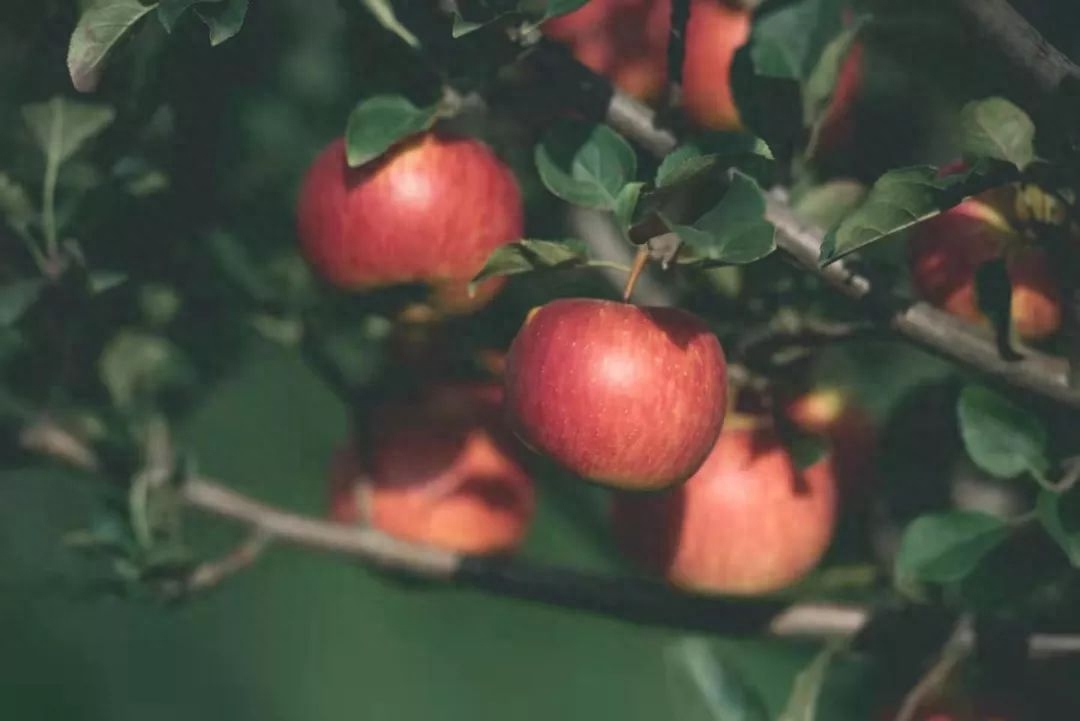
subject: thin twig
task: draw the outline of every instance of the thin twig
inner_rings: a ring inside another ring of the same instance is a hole
[[[200,592],[216,586],[228,578],[250,567],[257,561],[273,539],[273,535],[261,528],[257,528],[245,540],[229,552],[216,560],[201,563],[189,574],[185,584],[185,590],[190,593]]]
[[[973,634],[971,618],[965,615],[957,623],[950,637],[945,643],[937,660],[906,695],[894,721],[913,721],[917,713],[934,694],[940,690],[958,665],[970,654],[973,647],[971,640]]]

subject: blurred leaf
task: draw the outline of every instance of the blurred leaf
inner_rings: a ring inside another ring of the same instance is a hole
[[[750,263],[766,256],[775,249],[775,228],[764,219],[765,199],[761,190],[753,179],[735,170],[730,186],[718,204],[706,212],[691,225],[680,225],[664,220],[670,230],[676,233],[694,254],[712,261],[733,264]]]
[[[322,333],[317,338],[306,332],[302,339],[303,350],[311,356],[318,356],[319,365],[329,365],[334,375],[339,377],[347,390],[361,388],[377,380],[385,369],[387,361],[386,342],[392,329],[392,323],[384,317],[369,315],[360,323],[354,323]]]
[[[358,167],[380,156],[397,143],[410,136],[425,130],[433,124],[436,118],[436,106],[418,108],[404,97],[395,95],[378,95],[363,101],[350,113],[345,134],[347,162],[352,167]]]
[[[860,22],[844,30],[825,46],[818,61],[811,71],[803,89],[803,100],[804,122],[808,127],[813,127],[825,116],[835,89],[840,71],[864,24]]]
[[[671,702],[676,710],[675,718],[679,721],[768,721],[768,715],[763,702],[733,664],[713,651],[705,640],[687,638],[668,645],[663,651]]]
[[[536,271],[580,266],[586,264],[588,260],[584,244],[576,240],[553,241],[541,240],[521,240],[498,248],[490,255],[481,271],[472,279],[474,284],[491,277],[514,275]]]
[[[856,180],[837,179],[810,188],[796,202],[794,208],[800,217],[822,228],[830,228],[840,221],[862,202],[867,192],[867,188]]]
[[[939,177],[937,169],[932,166],[916,166],[892,170],[879,177],[860,206],[827,233],[823,241],[819,263],[825,265],[872,243],[888,237],[928,219],[957,204],[966,197],[1015,180],[1018,175],[1014,166],[991,159],[982,159],[963,173]]]
[[[191,8],[195,5],[203,3],[217,3],[223,0],[161,0],[158,4],[158,18],[165,30],[170,33],[174,30],[179,19]]]
[[[123,283],[127,280],[126,274],[118,271],[101,270],[90,272],[87,277],[87,287],[91,294],[99,294],[107,291]]]
[[[109,52],[122,36],[136,24],[145,14],[154,9],[155,5],[144,5],[136,0],[99,0],[81,14],[71,37],[67,57],[67,65],[74,87],[81,92],[90,92],[96,89],[99,82],[103,62]]]
[[[1039,495],[1036,506],[1036,514],[1041,524],[1047,532],[1060,546],[1074,567],[1080,568],[1080,487],[1074,487],[1063,493],[1058,493],[1045,489]]]
[[[263,277],[248,253],[246,247],[234,236],[223,231],[212,231],[207,238],[207,249],[223,272],[235,283],[237,287],[252,299],[258,302],[268,302],[273,298],[274,292],[267,280]]]
[[[131,330],[122,331],[106,345],[99,360],[99,373],[115,404],[121,409],[130,409],[138,403],[152,398],[159,393],[179,385],[187,385],[193,378],[193,371],[180,349],[164,337]]]
[[[960,146],[965,157],[987,157],[1009,162],[1023,170],[1035,157],[1034,140],[1036,127],[1026,113],[1011,102],[1003,98],[995,97],[971,102],[964,106],[960,116],[961,128]]]
[[[65,99],[58,96],[46,102],[22,106],[22,114],[40,148],[50,162],[63,163],[82,147],[85,143],[110,125],[115,116],[114,110],[109,106],[87,104]]]
[[[0,327],[10,326],[16,323],[37,301],[46,287],[45,281],[40,278],[31,278],[12,281],[0,286]]]
[[[584,6],[590,0],[548,0],[542,19],[544,20],[568,14]]]
[[[775,4],[755,19],[751,36],[751,55],[756,74],[766,77],[801,80],[808,77],[823,49],[840,31],[844,0],[798,0],[784,4]]]
[[[452,37],[458,38],[485,26],[494,21],[505,16],[518,13],[520,9],[519,5],[523,5],[527,0],[520,1],[516,0],[456,0],[455,5],[452,30]],[[553,0],[554,3],[561,0]]]
[[[4,173],[0,173],[0,212],[10,226],[21,234],[25,234],[26,230],[36,214],[34,207],[24,188]]]
[[[629,228],[635,222],[638,205],[645,183],[634,181],[626,184],[618,193],[613,211],[615,221],[625,236]]]
[[[843,641],[834,641],[821,650],[810,663],[795,678],[791,694],[785,707],[776,721],[814,721],[817,717],[819,701],[830,667],[836,657],[847,644]]]
[[[196,13],[209,29],[209,37],[212,46],[217,46],[235,36],[242,27],[248,10],[249,0],[222,0],[218,6],[196,8]]]
[[[900,576],[928,582],[943,583],[959,581],[972,572],[983,557],[1008,537],[1010,530],[1006,522],[988,514],[969,511],[951,511],[920,516],[910,524],[903,535],[896,561],[896,571]]]
[[[1006,260],[1002,257],[981,264],[976,270],[975,281],[976,298],[979,309],[991,322],[1000,351],[1006,357],[1017,357],[1011,346],[1011,318],[1012,286],[1007,269]]]
[[[697,147],[691,144],[681,146],[667,155],[660,164],[656,172],[655,185],[659,188],[677,184],[697,175],[715,166],[718,161],[717,156],[703,154]]]
[[[1047,457],[1047,431],[1038,417],[1004,397],[984,387],[969,385],[960,394],[957,410],[962,438],[968,454],[981,469],[998,478],[1013,478],[1028,470],[1041,478],[1050,466]]]
[[[359,0],[384,28],[392,32],[413,48],[419,47],[420,43],[416,36],[398,20],[390,0]]]
[[[563,120],[553,127],[535,149],[535,162],[544,185],[555,195],[573,204],[604,210],[614,210],[621,189],[636,175],[637,161],[634,151],[622,137],[605,125]]]

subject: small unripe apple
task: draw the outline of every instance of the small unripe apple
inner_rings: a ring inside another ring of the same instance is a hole
[[[765,427],[725,428],[703,466],[682,486],[655,495],[621,494],[614,500],[613,521],[617,543],[628,557],[677,586],[693,591],[732,595],[758,595],[780,590],[800,580],[817,565],[830,544],[836,521],[837,489],[832,463],[826,457],[800,472],[772,429]]]
[[[850,395],[840,388],[826,386],[814,389],[789,401],[785,408],[786,417],[802,432],[823,437],[829,442],[838,484],[843,498],[852,499],[864,496],[873,485],[876,474],[877,446],[877,430],[873,418],[852,399]]]
[[[501,281],[483,283],[472,298],[466,291],[470,279],[480,270],[493,249],[522,237],[523,228],[522,199],[513,173],[480,141],[430,131],[393,147],[384,156],[358,168],[348,168],[343,139],[334,140],[314,161],[304,179],[298,202],[298,228],[302,251],[315,270],[328,282],[346,289],[364,289],[403,283],[424,283],[432,285],[437,306],[448,312],[465,312],[485,304],[498,290]]]
[[[914,287],[919,296],[952,314],[972,322],[986,322],[979,307],[974,278],[980,265],[1005,254],[1008,274],[1012,285],[1011,318],[1017,333],[1026,340],[1041,340],[1057,332],[1061,324],[1061,298],[1059,289],[1045,252],[1035,245],[1027,246],[1008,221],[992,204],[972,198],[917,226],[909,242],[909,253]]]
[[[722,0],[692,0],[690,20],[687,27],[682,82],[682,102],[687,118],[701,127],[717,130],[740,130],[742,123],[731,90],[731,66],[736,52],[748,39],[751,28],[751,17],[748,11]]]
[[[718,339],[698,317],[675,308],[651,308],[594,299],[560,299],[532,311],[514,340],[507,358],[505,374],[507,412],[512,428],[527,445],[546,455],[570,471],[599,483],[626,489],[655,489],[681,482],[696,471],[710,451],[720,431],[726,411],[726,360]]]
[[[504,427],[502,417],[502,389],[496,385],[443,385],[429,390],[423,398],[413,402],[392,402],[376,410],[364,437],[349,442],[335,454],[331,470],[330,516],[341,523],[365,522],[397,537],[460,552],[479,554],[510,552],[520,544],[528,529],[535,505],[533,484],[518,456],[515,442]]]

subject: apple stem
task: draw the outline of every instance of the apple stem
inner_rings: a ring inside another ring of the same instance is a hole
[[[650,254],[647,245],[641,245],[636,254],[632,265],[623,291],[622,298],[624,302],[629,302],[637,282],[645,267],[649,259]]]

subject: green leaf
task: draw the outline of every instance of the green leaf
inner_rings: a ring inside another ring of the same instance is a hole
[[[779,716],[777,721],[815,721],[821,695],[830,667],[838,655],[846,646],[846,641],[840,640],[831,643],[821,650],[810,663],[796,677],[793,685],[792,692],[784,709]]]
[[[25,234],[28,227],[33,220],[36,212],[32,203],[24,188],[4,173],[0,173],[0,213],[9,225],[21,234]]]
[[[587,261],[584,244],[577,240],[554,241],[525,239],[499,247],[490,255],[481,271],[473,279],[473,284],[478,283],[490,277],[514,275],[542,270],[583,266]]]
[[[34,304],[38,300],[45,288],[45,282],[39,278],[11,281],[0,286],[0,327],[7,327],[16,323]]]
[[[635,222],[638,203],[646,183],[635,181],[625,185],[618,193],[613,211],[614,218],[620,230],[626,236],[631,225]]]
[[[668,645],[663,651],[670,699],[675,711],[674,717],[682,721],[768,721],[768,714],[761,698],[732,663],[712,650],[705,640],[687,638]]]
[[[127,277],[124,272],[103,270],[90,272],[87,277],[87,286],[92,295],[100,294],[120,285],[126,281]]]
[[[436,106],[418,108],[406,98],[396,95],[378,95],[363,101],[353,110],[349,117],[345,135],[347,160],[350,167],[357,167],[380,156],[397,143],[410,136],[428,129],[436,120]]]
[[[96,89],[99,81],[103,63],[110,51],[124,34],[130,30],[145,14],[154,9],[155,5],[144,5],[136,0],[100,0],[83,12],[71,36],[67,57],[67,65],[74,87],[81,92],[90,92]]]
[[[215,6],[195,8],[200,19],[208,26],[211,45],[215,47],[235,36],[242,27],[248,10],[249,0],[224,0]]]
[[[541,20],[545,20],[568,14],[584,6],[590,0],[548,0]]]
[[[775,249],[775,229],[764,217],[766,203],[763,192],[752,178],[736,171],[729,188],[718,204],[698,218],[692,225],[680,225],[663,218],[667,225],[695,255],[715,262],[733,264],[749,263],[763,258]]]
[[[1036,505],[1036,514],[1041,524],[1054,541],[1058,543],[1074,567],[1080,568],[1080,487],[1074,487],[1063,493],[1058,493],[1045,489],[1040,493]]]
[[[1004,397],[984,387],[971,385],[964,388],[960,396],[957,409],[962,438],[968,454],[981,469],[998,478],[1012,478],[1028,470],[1041,478],[1050,466],[1047,457],[1047,431],[1038,417]]]
[[[452,37],[457,38],[484,27],[497,20],[509,16],[521,15],[522,6],[527,5],[527,0],[456,0],[453,18]],[[530,4],[530,8],[535,8],[534,4]],[[561,0],[551,0],[556,3]]]
[[[685,181],[716,166],[718,160],[717,156],[704,154],[695,146],[691,144],[681,146],[667,155],[660,164],[656,172],[655,184],[657,188],[675,185]]]
[[[142,402],[151,400],[161,392],[190,383],[193,378],[193,370],[181,350],[164,337],[131,330],[125,330],[116,335],[106,346],[99,360],[99,371],[102,382],[109,392],[116,406],[122,409],[131,409]]]
[[[803,88],[803,100],[804,122],[808,127],[814,127],[826,114],[836,85],[840,70],[864,24],[860,22],[846,29],[825,46],[818,61],[814,66]]]
[[[637,163],[635,152],[622,137],[605,125],[563,120],[556,124],[535,148],[535,161],[543,184],[555,195],[573,204],[604,210],[614,210],[620,190],[636,175]]]
[[[965,157],[987,157],[1009,162],[1022,169],[1035,159],[1034,136],[1036,127],[1026,113],[1011,102],[1003,98],[995,97],[967,103],[961,113],[961,131],[960,146]]]
[[[398,20],[390,0],[359,0],[384,28],[392,32],[413,48],[419,47],[420,43],[416,36]]]
[[[973,571],[983,557],[1008,537],[1010,529],[1005,521],[987,514],[969,511],[952,511],[920,516],[908,526],[901,541],[895,568],[900,576],[933,583],[949,583],[961,580]]]
[[[751,54],[756,74],[766,77],[802,80],[808,76],[827,43],[841,30],[843,0],[799,0],[781,5],[775,5],[755,19],[751,37]]]
[[[179,20],[192,6],[203,3],[214,3],[221,2],[221,0],[161,0],[158,4],[158,18],[165,30],[170,33],[173,32]]]
[[[36,141],[49,162],[54,162],[58,165],[68,159],[88,141],[109,126],[116,115],[111,107],[77,102],[56,97],[46,102],[22,106],[22,115]]]
[[[879,177],[870,190],[864,202],[852,213],[827,233],[823,241],[819,263],[825,265],[872,243],[894,235],[936,215],[960,202],[967,197],[1015,180],[1018,175],[1015,166],[992,159],[982,159],[963,173],[939,177],[937,169],[931,166],[916,166],[892,170]]]
[[[830,228],[839,222],[863,201],[867,193],[866,187],[857,181],[848,179],[837,179],[812,187],[803,193],[794,204],[794,209],[800,217],[821,228]]]

